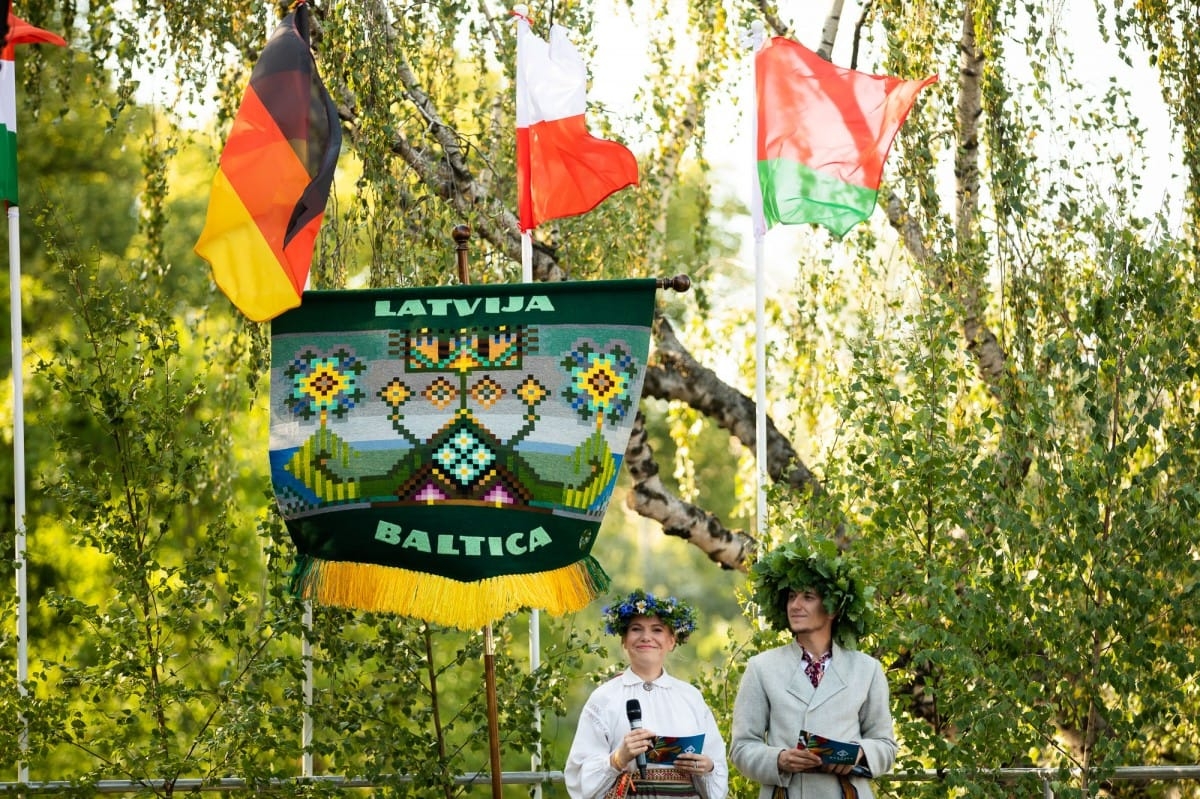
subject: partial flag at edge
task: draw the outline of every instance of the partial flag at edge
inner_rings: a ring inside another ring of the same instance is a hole
[[[0,198],[12,205],[19,205],[17,153],[17,120],[15,62],[15,45],[43,43],[66,47],[67,43],[63,37],[32,25],[13,14],[10,9],[7,15],[7,30],[0,56]]]
[[[210,263],[215,281],[234,305],[252,321],[266,321],[299,304],[308,278],[316,236],[322,223],[341,144],[341,129],[335,104],[320,79],[310,47],[301,32],[309,9],[302,3],[279,24],[261,53],[221,155],[219,168],[213,182],[205,225],[194,251]]]

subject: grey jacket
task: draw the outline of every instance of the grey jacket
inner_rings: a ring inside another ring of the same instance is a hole
[[[760,799],[770,799],[775,786],[786,785],[788,799],[839,799],[842,795],[836,776],[820,772],[780,773],[776,761],[780,750],[796,746],[801,729],[837,740],[859,743],[873,775],[880,776],[891,770],[897,753],[888,686],[881,664],[870,655],[832,645],[832,657],[818,687],[814,689],[804,670],[801,646],[793,643],[754,655],[748,662],[734,706],[729,760],[743,775],[761,784]],[[869,779],[852,778],[861,799],[873,798]]]

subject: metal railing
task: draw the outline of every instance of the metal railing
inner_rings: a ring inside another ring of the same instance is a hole
[[[1082,769],[1028,768],[975,769],[969,774],[995,782],[1015,782],[1024,778],[1035,777],[1041,784],[1043,799],[1054,799],[1054,783],[1062,781],[1064,777],[1078,777],[1082,775]],[[1200,781],[1200,764],[1184,766],[1141,766],[1119,767],[1102,778],[1106,781],[1153,781],[1162,782],[1185,781]],[[933,770],[893,773],[880,778],[881,781],[897,781],[920,782],[943,781],[950,772]],[[1098,771],[1095,779],[1100,779]]]
[[[398,783],[412,782],[412,778],[404,775],[382,779],[351,778],[342,776],[320,776],[287,778],[258,781],[235,778],[223,778],[211,780],[192,778],[173,780],[102,780],[88,787],[100,794],[130,794],[148,790],[194,792],[229,792],[241,790],[272,791],[304,785],[322,785],[340,789],[370,789]],[[1002,768],[971,770],[971,776],[999,782],[1013,782],[1034,776],[1041,784],[1043,799],[1054,799],[1053,785],[1066,777],[1079,777],[1082,771],[1045,768]],[[1108,781],[1200,781],[1200,765],[1182,766],[1142,766],[1120,767],[1103,778]],[[43,782],[0,782],[0,794],[55,794],[78,790],[79,786],[68,781],[47,781]],[[501,783],[513,785],[533,785],[563,782],[563,771],[514,771],[501,773]],[[879,781],[912,782],[928,782],[943,781],[951,772],[931,770],[894,773],[881,777]],[[489,772],[456,776],[454,785],[488,787],[491,780]]]

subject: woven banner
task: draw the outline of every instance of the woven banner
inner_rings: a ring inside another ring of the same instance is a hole
[[[275,497],[299,556],[293,590],[319,603],[402,614],[468,630],[523,608],[538,608],[556,614],[579,610],[608,586],[608,578],[590,554],[620,467],[642,389],[655,299],[653,279],[304,293],[301,305],[272,321],[270,460]]]

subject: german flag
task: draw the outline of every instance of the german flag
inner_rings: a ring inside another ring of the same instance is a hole
[[[249,84],[220,159],[219,169],[213,181],[205,225],[194,251],[210,263],[216,284],[247,318],[262,323],[299,304],[310,269],[315,239],[322,222],[341,144],[341,130],[336,107],[319,77],[308,41],[308,8],[301,2],[276,28],[252,71]]]

